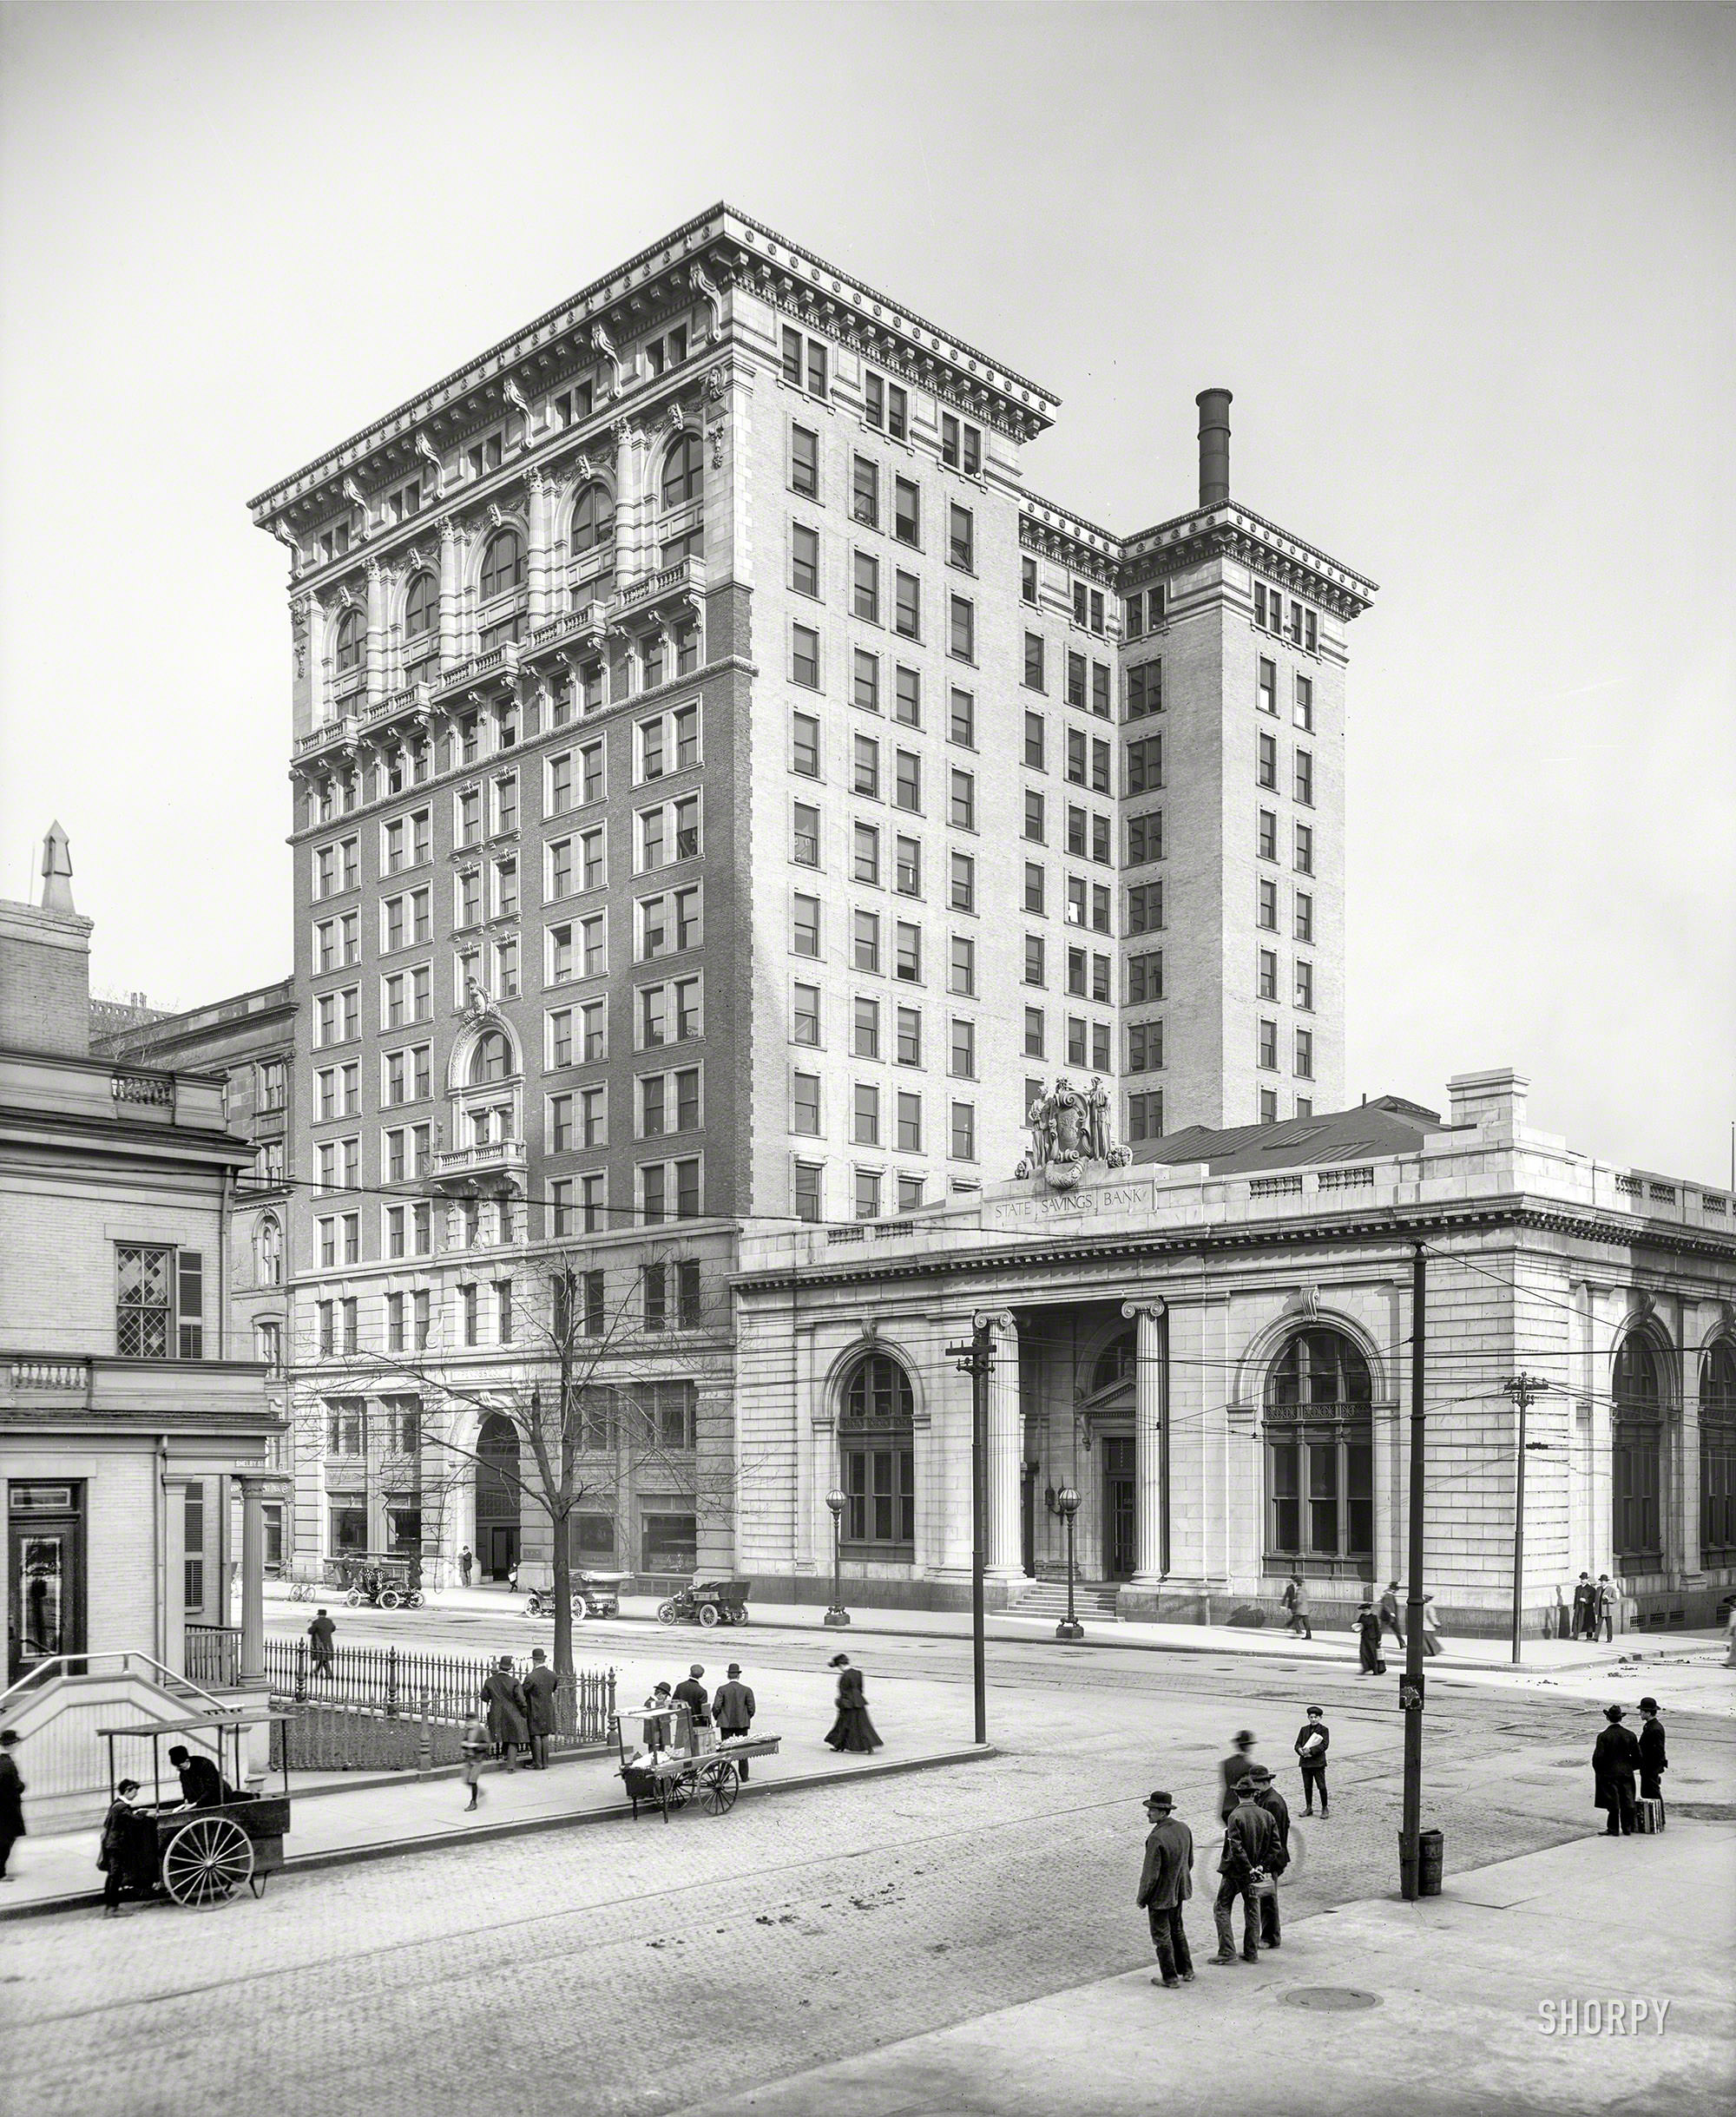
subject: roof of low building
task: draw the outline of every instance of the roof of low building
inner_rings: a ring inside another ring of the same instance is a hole
[[[1383,1095],[1348,1109],[1283,1121],[1217,1129],[1197,1125],[1131,1147],[1135,1164],[1206,1164],[1213,1174],[1260,1173],[1267,1170],[1379,1159],[1417,1151],[1428,1135],[1451,1128],[1437,1112],[1393,1095]]]

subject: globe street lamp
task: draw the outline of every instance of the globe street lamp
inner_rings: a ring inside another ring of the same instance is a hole
[[[825,1613],[824,1624],[829,1627],[848,1627],[852,1621],[849,1613],[842,1607],[841,1590],[841,1518],[847,1502],[847,1494],[834,1486],[825,1496],[826,1503],[832,1515],[834,1525],[834,1557],[832,1606]]]
[[[1066,1618],[1057,1625],[1055,1634],[1058,1640],[1076,1640],[1084,1638],[1083,1627],[1077,1621],[1075,1610],[1075,1518],[1080,1504],[1080,1495],[1070,1486],[1065,1486],[1055,1496],[1055,1506],[1063,1517],[1066,1525],[1068,1601]]]

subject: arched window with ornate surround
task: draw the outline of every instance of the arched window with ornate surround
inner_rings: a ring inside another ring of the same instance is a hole
[[[1264,1407],[1267,1495],[1266,1559],[1279,1565],[1365,1572],[1373,1555],[1372,1379],[1367,1359],[1351,1338],[1339,1329],[1320,1325],[1299,1330],[1286,1341],[1267,1375]]]
[[[347,673],[360,666],[365,642],[365,621],[362,612],[352,607],[345,610],[339,621],[335,634],[334,667],[339,674]]]
[[[615,508],[612,497],[604,485],[595,481],[582,489],[575,502],[569,527],[569,547],[571,556],[577,557],[600,546],[613,544],[615,535]]]
[[[516,1073],[517,1068],[510,1041],[503,1030],[492,1029],[484,1031],[478,1038],[471,1055],[469,1070],[469,1085],[477,1087],[509,1080]]]
[[[1663,1364],[1657,1344],[1645,1330],[1632,1331],[1615,1351],[1612,1388],[1612,1527],[1614,1552],[1618,1568],[1627,1572],[1654,1570],[1662,1564],[1661,1521],[1662,1453],[1667,1404]]]
[[[1727,1566],[1736,1562],[1736,1340],[1722,1336],[1707,1347],[1702,1361],[1700,1410],[1700,1555],[1702,1564]]]
[[[281,1286],[283,1279],[283,1242],[281,1224],[274,1213],[263,1214],[258,1225],[255,1237],[256,1284],[263,1288]]]
[[[667,511],[688,503],[703,496],[703,448],[699,434],[687,430],[674,440],[665,456],[661,484],[661,506]]]
[[[404,621],[404,637],[407,642],[423,639],[433,632],[438,624],[439,595],[437,581],[431,572],[424,569],[413,575],[406,589]]]
[[[865,1556],[904,1561],[914,1558],[915,1525],[913,1425],[914,1396],[907,1371],[891,1355],[878,1351],[859,1357],[844,1378],[838,1418],[839,1469],[846,1505],[841,1526],[843,1542]]]
[[[525,578],[525,558],[523,541],[515,529],[502,528],[491,537],[484,551],[479,581],[479,598],[485,603],[522,588]]]

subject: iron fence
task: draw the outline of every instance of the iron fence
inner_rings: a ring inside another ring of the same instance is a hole
[[[483,1685],[499,1662],[391,1647],[335,1645],[316,1668],[310,1640],[268,1638],[265,1644],[266,1674],[273,1694],[298,1704],[312,1702],[385,1718],[424,1720],[440,1726],[460,1726],[481,1713]],[[607,1741],[615,1708],[615,1671],[612,1667],[580,1669],[562,1683],[555,1700],[556,1732],[550,1741],[559,1749]],[[525,1659],[515,1660],[513,1672],[522,1682],[532,1665]]]

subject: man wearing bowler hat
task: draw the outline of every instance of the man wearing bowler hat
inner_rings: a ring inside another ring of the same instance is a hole
[[[1666,1738],[1657,1700],[1649,1696],[1641,1699],[1641,1725],[1637,1736],[1640,1757],[1640,1798],[1658,1801],[1661,1805],[1661,1775],[1667,1768]]]
[[[1161,1976],[1151,1981],[1169,1989],[1194,1979],[1194,1974],[1183,1925],[1182,1905],[1192,1892],[1193,1838],[1189,1828],[1174,1817],[1172,1796],[1166,1791],[1154,1791],[1146,1798],[1145,1811],[1150,1823],[1136,1902],[1146,1910]]]
[[[741,1681],[740,1664],[733,1661],[728,1665],[726,1682],[719,1686],[712,1700],[713,1712],[720,1738],[749,1736],[752,1721],[757,1708],[753,1688]],[[740,1779],[746,1784],[749,1776],[749,1761],[745,1757],[737,1760],[736,1768]]]
[[[1641,1746],[1634,1733],[1621,1724],[1625,1716],[1621,1705],[1611,1705],[1605,1709],[1606,1726],[1597,1736],[1593,1758],[1596,1806],[1607,1811],[1606,1836],[1631,1835],[1635,1825],[1635,1774],[1641,1762]]]
[[[1276,1842],[1268,1853],[1265,1869],[1274,1885],[1290,1863],[1289,1847],[1291,1819],[1287,1804],[1266,1766],[1255,1765],[1249,1768],[1254,1802],[1272,1818],[1277,1834]],[[1259,1898],[1260,1912],[1260,1946],[1276,1950],[1281,1944],[1281,1925],[1276,1888]]]

